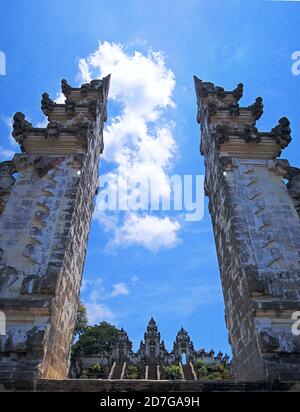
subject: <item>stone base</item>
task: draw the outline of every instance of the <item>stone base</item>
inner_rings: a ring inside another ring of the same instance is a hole
[[[217,381],[213,382],[188,381],[180,380],[171,381],[131,380],[106,380],[82,379],[52,380],[41,379],[37,381],[0,381],[0,392],[96,392],[100,393],[107,392],[159,392],[163,393],[176,392],[194,392],[198,393],[207,392],[300,392],[300,381],[278,382],[269,383],[261,382],[256,383],[250,382]]]

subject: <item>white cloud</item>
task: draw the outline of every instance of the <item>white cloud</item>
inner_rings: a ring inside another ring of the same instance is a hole
[[[87,289],[88,285],[88,281],[86,281],[83,277],[81,285],[81,290],[80,288],[81,293],[85,291]]]
[[[14,156],[15,152],[11,150],[5,149],[4,148],[0,146],[0,160],[1,158],[6,159],[10,159]]]
[[[138,216],[131,213],[125,221],[123,226],[116,228],[115,236],[111,243],[112,246],[119,246],[142,245],[147,249],[153,252],[157,252],[160,248],[170,248],[175,246],[179,241],[177,235],[180,225],[176,220],[174,221],[167,217],[163,218],[148,215],[144,216]]]
[[[101,278],[97,278],[95,282],[86,281],[87,284],[93,285],[95,289],[93,289],[89,296],[89,300],[85,302],[89,323],[93,324],[98,323],[102,321],[111,321],[115,319],[115,315],[113,313],[108,307],[100,301],[106,298],[106,294],[104,289],[101,284],[102,282]]]
[[[87,313],[89,321],[90,324],[94,324],[98,323],[102,321],[113,321],[115,318],[115,316],[109,308],[105,305],[101,303],[93,302],[89,302],[85,303],[87,309]]]
[[[133,284],[138,283],[136,282],[140,281],[140,277],[136,276],[132,276],[130,280]]]
[[[87,82],[94,78],[105,77],[108,73],[112,75],[109,97],[121,108],[119,114],[112,118],[105,130],[104,135],[105,146],[103,159],[114,164],[116,168],[111,172],[111,176],[124,176],[150,178],[156,187],[159,187],[163,195],[169,195],[170,189],[166,172],[171,168],[176,149],[176,145],[172,132],[174,125],[171,121],[166,121],[163,115],[166,109],[176,107],[171,97],[175,86],[175,77],[171,70],[167,68],[162,53],[150,50],[146,56],[136,51],[133,55],[125,53],[124,48],[119,44],[104,42],[99,44],[98,49],[86,59],[80,59],[79,66],[82,81]],[[106,229],[114,233],[114,238],[109,244],[115,246],[135,244],[144,246],[150,250],[157,250],[162,247],[173,247],[177,242],[179,223],[171,220],[151,217],[146,218],[137,214],[125,214],[124,222],[119,226],[114,218],[105,219],[105,215],[97,207],[95,216]],[[158,233],[161,239],[156,239]],[[134,222],[134,229],[130,226]]]
[[[59,92],[56,94],[56,98],[54,99],[56,103],[60,104],[64,104],[66,99],[65,95],[61,92]]]
[[[46,117],[45,119],[40,122],[37,123],[35,127],[40,128],[46,128],[48,124],[48,121]]]
[[[111,297],[124,296],[130,295],[129,294],[129,290],[126,284],[124,283],[118,283],[113,285],[113,290],[111,294]]]
[[[19,145],[18,144],[12,136],[13,128],[13,115],[10,117],[2,117],[2,120],[8,128],[9,130],[9,140],[11,145],[15,147]]]

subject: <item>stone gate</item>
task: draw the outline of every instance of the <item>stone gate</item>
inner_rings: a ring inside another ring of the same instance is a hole
[[[46,128],[34,128],[20,111],[14,115],[13,134],[23,153],[14,155],[14,160],[0,163],[0,314],[5,316],[6,335],[0,336],[0,380],[32,380],[36,378],[63,379],[67,376],[69,357],[88,235],[98,184],[98,165],[103,146],[103,124],[106,119],[106,108],[110,77],[74,88],[62,80],[62,90],[66,98],[65,104],[56,104],[45,92],[42,97],[42,109],[49,121]],[[209,199],[209,210],[212,218],[224,295],[227,325],[233,351],[235,375],[238,380],[300,380],[300,337],[292,334],[292,314],[300,310],[300,170],[289,166],[288,161],[277,159],[281,152],[291,141],[289,120],[283,117],[270,132],[259,132],[255,125],[263,111],[262,99],[258,98],[249,107],[240,107],[238,103],[243,91],[242,83],[232,91],[226,91],[222,88],[195,78],[198,107],[197,119],[201,126],[201,152],[204,156],[206,172],[205,189]]]
[[[103,146],[103,123],[106,119],[106,106],[110,77],[100,80],[95,80],[78,88],[71,87],[66,81],[62,80],[62,90],[66,98],[65,104],[56,104],[45,92],[42,97],[42,109],[49,121],[46,128],[34,128],[21,112],[14,115],[13,136],[20,146],[22,153],[15,155],[12,161],[0,163],[0,310],[6,316],[6,335],[0,337],[0,379],[27,379],[40,378],[61,379],[67,376],[69,356],[75,321],[83,267],[91,218],[94,208],[94,200],[98,185],[98,165]]]
[[[239,84],[233,91],[227,91],[211,83],[203,82],[195,76],[195,84],[198,107],[197,120],[201,126],[201,143],[200,150],[204,158],[206,172],[205,181],[205,190],[209,200],[209,210],[212,220],[225,303],[225,317],[233,353],[233,363],[236,379],[241,380],[300,380],[300,337],[292,334],[292,314],[300,309],[300,170],[290,166],[287,160],[278,160],[282,151],[291,141],[290,123],[287,118],[281,118],[278,125],[269,132],[259,132],[255,126],[263,111],[262,98],[258,97],[254,103],[247,107],[240,107],[238,103],[243,93],[243,85]]]

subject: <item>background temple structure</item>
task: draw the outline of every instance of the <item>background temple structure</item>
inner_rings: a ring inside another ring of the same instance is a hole
[[[289,166],[289,161],[276,159],[291,141],[290,121],[284,116],[270,132],[259,132],[255,126],[263,111],[262,98],[258,97],[254,103],[247,107],[240,107],[238,103],[243,93],[243,85],[239,84],[233,91],[227,91],[208,82],[203,82],[195,76],[195,84],[198,107],[197,119],[201,126],[201,153],[204,157],[206,174],[205,179],[205,190],[209,200],[209,210],[212,220],[224,295],[226,321],[233,353],[234,374],[238,380],[258,381],[263,380],[300,380],[300,336],[292,333],[293,313],[300,310],[300,221],[299,217],[300,181],[300,170]]]
[[[78,378],[84,374],[88,377],[93,377],[95,373],[93,368],[97,365],[101,366],[103,378],[118,379],[123,379],[127,377],[131,366],[135,366],[139,379],[158,380],[164,378],[164,367],[171,365],[178,365],[180,369],[180,374],[178,378],[185,380],[197,380],[197,372],[195,369],[195,364],[200,361],[207,365],[224,365],[229,371],[229,357],[219,352],[216,356],[214,351],[207,352],[203,349],[195,350],[192,342],[186,330],[182,328],[178,332],[171,352],[168,352],[158,330],[156,322],[151,318],[144,336],[144,340],[140,342],[139,348],[137,352],[133,352],[132,347],[132,343],[123,328],[119,332],[117,340],[109,352],[89,357],[80,357],[74,360],[71,367],[71,377]]]
[[[34,128],[25,118],[24,114],[19,112],[14,115],[13,136],[20,146],[22,153],[14,156],[13,160],[0,163],[0,310],[6,316],[6,334],[0,337],[0,379],[27,379],[44,378],[61,379],[67,376],[71,345],[76,316],[83,267],[91,219],[94,208],[94,200],[98,187],[98,169],[100,154],[103,149],[103,123],[106,119],[106,106],[110,77],[100,80],[95,80],[78,88],[73,88],[63,79],[62,90],[66,98],[65,104],[58,104],[51,100],[46,92],[42,97],[42,109],[49,121],[46,128]]]

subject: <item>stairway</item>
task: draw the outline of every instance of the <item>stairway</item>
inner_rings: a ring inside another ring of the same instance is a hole
[[[123,368],[124,362],[120,362],[122,363],[117,363],[114,370],[113,374],[112,379],[121,379],[121,376]]]
[[[183,372],[184,374],[185,380],[194,380],[194,378],[191,368],[190,364],[188,363],[189,364],[182,365]]]
[[[148,377],[149,380],[157,380],[157,366],[156,362],[149,362]]]

